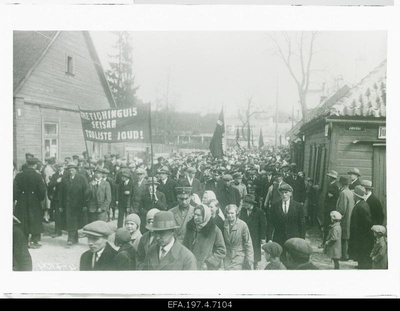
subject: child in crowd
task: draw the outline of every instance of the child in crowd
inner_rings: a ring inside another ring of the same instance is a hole
[[[142,235],[139,229],[141,224],[141,222],[140,217],[136,214],[132,213],[127,216],[125,222],[125,227],[129,232],[131,235],[131,243],[135,249],[136,250],[137,250],[140,239]]]
[[[265,257],[267,262],[269,262],[265,268],[265,270],[286,270],[286,268],[282,263],[280,260],[280,257],[282,253],[282,248],[278,243],[272,242],[268,242],[262,246],[262,248],[265,252]]]
[[[117,228],[115,235],[115,239],[114,243],[116,247],[119,247],[119,249],[113,260],[114,260],[114,264],[115,270],[136,270],[136,252],[134,248],[130,242],[131,238],[130,234],[126,228]]]
[[[330,226],[329,232],[326,241],[324,245],[325,246],[324,251],[327,256],[333,260],[334,264],[334,269],[339,269],[339,260],[342,256],[341,235],[341,227],[340,223],[342,216],[338,211],[332,211],[330,214],[332,224]]]
[[[372,269],[388,269],[387,245],[386,238],[386,230],[384,226],[378,225],[374,225],[371,229],[373,232],[376,240],[370,256],[372,260]]]

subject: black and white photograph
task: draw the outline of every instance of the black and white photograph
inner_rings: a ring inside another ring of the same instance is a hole
[[[14,139],[14,222],[13,271],[130,270],[192,270],[387,269],[386,190],[386,74],[387,33],[382,31],[175,32],[14,31],[13,35]]]
[[[112,18],[100,28],[83,22],[68,28],[56,22],[9,28],[11,61],[8,66],[12,98],[2,98],[11,105],[13,175],[8,196],[12,221],[7,238],[12,249],[10,276],[53,280],[69,277],[58,293],[85,293],[85,284],[69,287],[89,277],[99,288],[103,279],[135,278],[157,284],[153,291],[148,287],[122,291],[119,293],[154,294],[170,277],[180,281],[176,294],[187,293],[180,287],[198,279],[198,287],[218,281],[253,287],[271,277],[273,291],[236,292],[221,286],[221,293],[276,295],[295,275],[303,276],[287,288],[297,283],[318,287],[317,278],[328,282],[333,272],[351,282],[389,275],[399,265],[392,260],[394,198],[388,198],[388,174],[394,173],[387,166],[386,112],[394,105],[392,92],[397,92],[391,76],[390,32],[385,27],[140,27],[146,19],[129,25],[125,14],[116,27],[110,26]],[[297,288],[303,295],[317,293]],[[86,293],[103,293],[94,287]],[[100,19],[108,14],[98,9]],[[149,20],[159,18],[157,10]],[[170,294],[173,286],[160,293]]]

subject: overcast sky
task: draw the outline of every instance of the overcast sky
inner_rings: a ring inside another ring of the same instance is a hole
[[[226,114],[236,115],[239,108],[244,106],[251,95],[255,103],[264,110],[275,104],[277,79],[279,83],[279,108],[289,113],[295,104],[295,111],[300,110],[296,86],[283,62],[270,52],[273,45],[266,32],[183,32],[131,32],[133,43],[134,73],[136,77],[136,84],[140,87],[137,94],[143,101],[155,103],[156,99],[165,97],[169,79],[169,100],[179,111],[219,112],[223,104],[226,109]],[[386,59],[387,47],[386,31],[337,31],[335,32],[321,32],[315,43],[315,49],[319,51],[313,59],[312,66],[315,71],[312,78],[312,88],[320,88],[323,82],[331,83],[334,77],[342,76],[344,81],[350,85],[357,82]],[[116,36],[109,32],[90,32],[105,70],[108,69],[109,55],[116,52],[112,49]],[[282,33],[276,33],[279,37]]]

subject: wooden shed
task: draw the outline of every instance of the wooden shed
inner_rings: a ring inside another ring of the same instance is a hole
[[[79,112],[79,108],[88,110],[105,109],[115,107],[115,103],[89,32],[85,31],[15,31],[13,39],[13,85],[14,127],[13,140],[14,159],[17,163],[18,167],[25,162],[25,153],[30,152],[42,160],[53,156],[59,159],[76,154],[81,155],[85,148]],[[107,145],[97,145],[89,144],[90,152],[102,153],[101,148],[107,148]]]
[[[374,193],[381,201],[384,207],[386,217],[386,65],[386,61],[384,61],[368,75],[352,88],[345,86],[311,112],[309,121],[294,128],[288,133],[290,141],[293,162],[300,163],[300,168],[320,186],[319,220],[321,220],[323,201],[327,186],[326,174],[330,169],[338,172],[340,176],[346,176],[350,168],[358,168],[362,175],[360,179],[372,180],[374,187]]]

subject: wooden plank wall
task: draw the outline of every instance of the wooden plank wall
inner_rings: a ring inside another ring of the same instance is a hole
[[[318,145],[325,145],[327,149],[329,148],[328,143],[329,145],[329,142],[325,136],[325,131],[324,126],[321,126],[310,133],[306,135],[305,147],[304,152],[304,171],[307,177],[309,177],[310,173],[312,172],[312,168],[310,166],[310,159],[311,155],[310,151],[310,147],[315,144]]]
[[[331,161],[331,168],[337,171],[341,175],[346,176],[349,169],[354,167],[359,169],[362,175],[360,179],[365,179],[372,180],[373,160],[373,147],[371,143],[352,144],[353,140],[370,140],[377,139],[378,135],[378,125],[367,125],[364,131],[351,131],[345,130],[345,124],[334,124],[333,129],[334,135],[332,138],[332,149],[333,151],[330,159]]]
[[[72,109],[77,109],[79,105],[83,109],[105,109],[110,107],[110,105],[98,76],[95,65],[91,59],[82,32],[78,31],[72,31],[68,32],[61,32],[57,39],[19,92],[15,96],[24,98],[26,102],[46,104],[56,107],[62,107]],[[74,75],[65,74],[66,66],[66,58],[68,55],[74,57]]]

